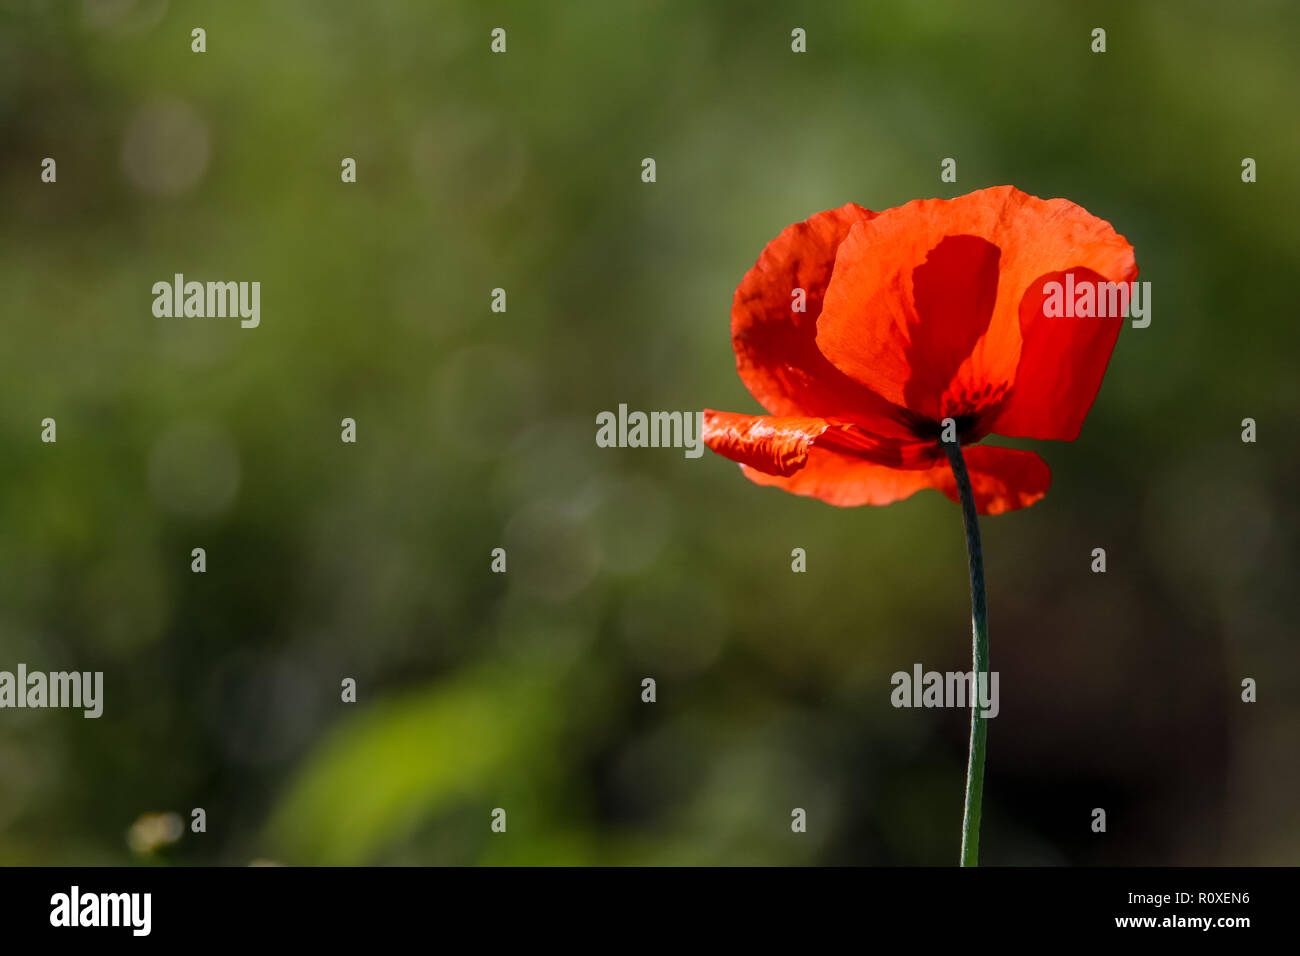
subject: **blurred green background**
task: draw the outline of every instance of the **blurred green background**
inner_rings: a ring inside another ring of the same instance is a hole
[[[889,706],[891,672],[969,666],[969,603],[959,509],[933,491],[887,508],[842,510],[753,485],[717,455],[594,447],[595,413],[614,408],[760,410],[735,375],[728,325],[731,294],[766,242],[790,223],[851,200],[875,209],[1005,183],[1078,202],[1129,238],[1154,296],[1151,328],[1123,330],[1103,389],[1078,442],[1035,446],[1054,470],[1050,495],[1031,509],[984,521],[994,668],[1001,672],[1001,714],[991,724],[982,849],[988,864],[1291,864],[1300,856],[1300,686],[1293,601],[1300,564],[1296,447],[1300,166],[1300,11],[1287,2],[1043,3],[420,3],[5,0],[0,26],[0,668],[104,670],[105,715],[96,722],[69,711],[0,711],[0,863],[951,864],[957,859],[968,715]],[[178,272],[195,279],[261,281],[261,326],[153,317],[151,285]],[[173,844],[142,831],[147,812],[178,812],[186,830]],[[1109,573],[1089,573],[1092,548],[1107,548]],[[508,574],[488,572],[494,547],[508,549]],[[507,29],[508,53],[489,53],[491,28]],[[57,158],[58,184],[39,182],[43,157]],[[207,574],[190,573],[191,548],[207,548]],[[1239,701],[1243,677],[1259,681],[1259,703]],[[58,444],[40,443],[42,418],[58,420]],[[357,419],[357,444],[339,442],[341,418]],[[358,183],[340,183],[341,158],[357,159]],[[942,158],[958,160],[958,183],[939,182]],[[494,807],[508,810],[508,834],[489,832]],[[791,808],[808,810],[808,833],[791,833]],[[1107,809],[1108,833],[1091,833],[1091,808]],[[808,573],[790,573],[793,547],[807,549]],[[188,832],[193,807],[207,810],[207,833]],[[358,680],[358,702],[340,703],[342,678]],[[645,676],[658,679],[658,703],[640,702]],[[792,28],[807,30],[808,53],[790,52]],[[1245,416],[1258,420],[1258,443],[1239,440]],[[658,182],[641,183],[642,158],[656,158]],[[1240,181],[1245,156],[1258,160],[1258,183]],[[508,312],[489,311],[494,287],[507,289]],[[1089,52],[1097,26],[1107,29],[1108,53]],[[196,26],[207,30],[207,53],[189,51]]]

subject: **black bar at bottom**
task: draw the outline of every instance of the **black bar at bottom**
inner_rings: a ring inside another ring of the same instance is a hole
[[[1207,938],[1228,945],[1258,931],[1285,933],[1294,923],[1296,876],[1295,868],[1086,869],[631,869],[213,868],[0,868],[0,919],[7,943],[70,941],[93,945],[116,938],[130,945],[149,939],[167,942],[337,944],[421,933],[429,940],[462,946],[471,941],[593,942],[605,945],[658,940],[665,945],[720,938],[732,943],[751,937],[772,945],[787,940],[805,947],[849,933],[863,943],[907,936],[926,946],[945,940],[997,942],[1131,936],[1136,940]]]

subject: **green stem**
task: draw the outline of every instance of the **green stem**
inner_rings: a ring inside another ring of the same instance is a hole
[[[972,612],[974,691],[971,712],[971,729],[962,831],[961,866],[978,866],[979,838],[987,731],[987,721],[981,714],[979,695],[981,677],[989,671],[989,636],[982,549],[974,496],[959,442],[943,442],[960,495],[968,554]]]

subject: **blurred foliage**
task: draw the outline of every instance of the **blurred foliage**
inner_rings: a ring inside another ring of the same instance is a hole
[[[1151,328],[1124,333],[1080,441],[1042,447],[1055,487],[1038,506],[985,523],[994,665],[1002,674],[1002,711],[991,728],[983,846],[988,863],[1293,863],[1300,849],[1297,655],[1290,601],[1299,569],[1295,277],[1300,256],[1297,7],[1279,2],[928,3],[400,3],[9,0],[0,11],[0,436],[0,668],[104,670],[106,705],[98,722],[67,711],[0,711],[0,863],[953,863],[957,850],[966,742],[965,714],[891,709],[889,674],[903,668],[963,669],[968,655],[968,602],[959,510],[934,492],[885,509],[840,510],[752,485],[717,456],[594,448],[594,414],[612,408],[758,410],[735,375],[727,325],[731,293],[766,241],[788,224],[850,200],[875,208],[1002,183],[1079,202],[1131,239],[1155,302]],[[181,271],[189,278],[262,282],[262,324],[154,318],[150,286]],[[154,812],[176,812],[188,827],[179,841],[133,857],[127,831]],[[1241,677],[1260,681],[1259,704],[1239,703]],[[1088,831],[1092,807],[1108,808],[1110,833]],[[1095,546],[1108,548],[1109,574],[1088,573]],[[508,549],[509,573],[488,573],[492,548]],[[939,183],[940,159],[958,159],[958,184]],[[1242,417],[1259,420],[1259,443],[1239,442]],[[508,29],[508,54],[487,52],[495,26]],[[790,574],[791,548],[808,550],[808,574]],[[58,184],[38,181],[44,156],[58,159]],[[343,416],[357,419],[358,444],[338,441]],[[791,808],[808,810],[808,834],[790,833]],[[358,183],[339,182],[342,157],[357,158]],[[1259,161],[1259,183],[1240,182],[1242,157]],[[207,548],[207,574],[190,573],[190,549]],[[58,419],[58,444],[38,441],[44,417]],[[790,53],[792,27],[807,29],[808,54]],[[188,832],[191,808],[206,808],[207,833]],[[1089,52],[1093,27],[1108,30],[1108,53]],[[340,703],[342,678],[358,680],[358,703]],[[489,832],[494,807],[508,810],[507,835]],[[658,679],[658,703],[640,702],[643,677]],[[642,157],[657,159],[658,182],[640,183]],[[190,53],[192,27],[207,29],[207,53]],[[488,310],[494,287],[508,290],[508,313]]]

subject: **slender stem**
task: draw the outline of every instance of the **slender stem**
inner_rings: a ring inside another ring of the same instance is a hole
[[[961,866],[978,866],[979,838],[987,731],[987,720],[982,716],[979,688],[987,685],[989,665],[989,636],[982,550],[975,500],[959,442],[943,442],[943,446],[948,456],[961,501],[968,555],[972,611],[974,698],[972,702],[969,752],[962,831]]]

